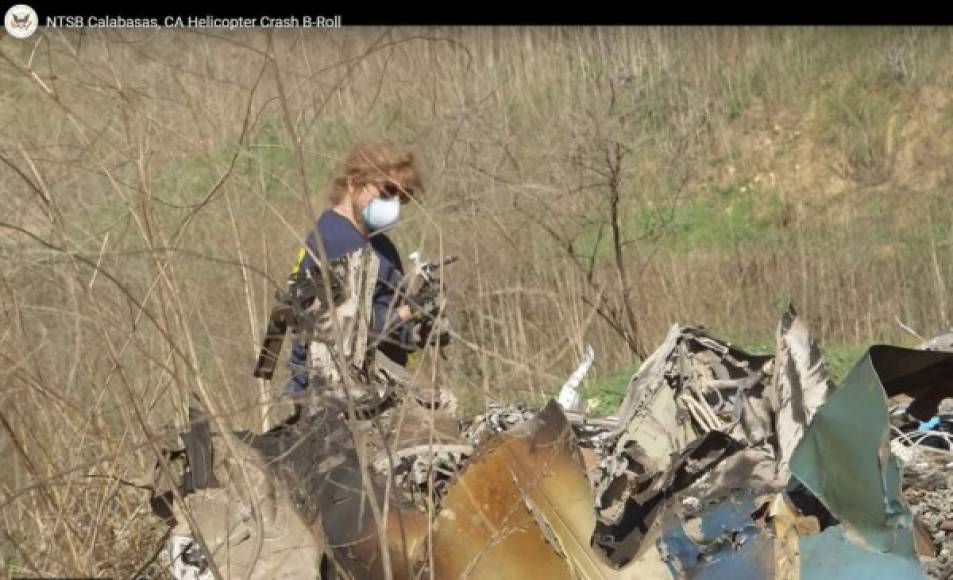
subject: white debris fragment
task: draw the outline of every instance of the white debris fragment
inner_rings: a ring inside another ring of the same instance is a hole
[[[176,580],[213,580],[213,574],[201,552],[200,546],[190,536],[172,535],[167,542],[167,555],[171,563],[171,575]]]
[[[902,443],[900,439],[892,439],[890,442],[890,448],[892,453],[900,460],[903,465],[909,464],[913,459],[916,451],[916,447],[908,446]]]
[[[558,396],[557,401],[565,410],[570,412],[581,413],[586,410],[586,402],[578,390],[579,385],[591,367],[594,361],[594,351],[591,345],[589,345],[581,362],[577,368],[562,387]]]
[[[701,502],[698,498],[691,496],[687,496],[682,499],[682,505],[687,515],[691,515],[700,512],[701,508]]]

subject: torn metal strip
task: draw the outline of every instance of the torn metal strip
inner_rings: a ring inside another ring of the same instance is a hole
[[[829,379],[817,343],[811,336],[805,323],[790,304],[779,325],[773,378],[770,390],[776,418],[775,428],[777,437],[779,478],[786,479],[789,475],[788,466],[791,456],[819,407],[827,401],[834,389],[834,385]]]

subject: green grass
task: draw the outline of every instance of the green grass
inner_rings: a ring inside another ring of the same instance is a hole
[[[870,345],[836,345],[828,349],[822,348],[825,364],[830,377],[836,384],[841,382],[862,356],[866,352]]]
[[[776,193],[747,189],[743,191],[737,186],[719,190],[709,194],[698,194],[676,206],[641,208],[624,223],[624,240],[638,239],[658,244],[667,249],[681,253],[711,250],[727,250],[739,244],[750,243],[764,244],[779,241],[784,236],[778,225],[781,205]],[[608,258],[612,252],[608,225],[603,226],[601,240],[598,225],[593,225],[578,235],[575,247],[580,255],[588,256],[594,252],[599,260]]]
[[[252,178],[266,195],[281,198],[295,198],[299,195],[298,162],[295,150],[287,144],[284,129],[277,123],[264,124],[250,140],[246,150],[242,151],[233,171],[235,178]],[[230,163],[238,145],[237,141],[207,152],[183,156],[163,166],[155,177],[155,194],[169,204],[188,205],[196,203],[213,187]],[[326,156],[305,151],[305,167],[309,188],[312,192],[323,191],[334,169],[334,162]],[[346,138],[340,119],[318,123],[311,130],[319,134],[320,150],[338,151]]]
[[[639,364],[632,364],[617,370],[610,374],[587,381],[583,385],[581,391],[585,399],[596,399],[600,402],[592,413],[596,416],[606,416],[615,413],[626,395],[630,380],[638,369]]]
[[[738,243],[752,241],[756,239],[770,237],[773,226],[771,220],[755,217],[755,201],[749,192],[742,193],[739,189],[728,189],[716,193],[717,199],[708,198],[676,208],[671,225],[671,232],[663,242],[677,250],[690,251],[706,248],[726,249]]]

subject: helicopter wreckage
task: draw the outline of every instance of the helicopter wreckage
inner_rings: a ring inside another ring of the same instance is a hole
[[[480,416],[460,421],[448,397],[392,396],[383,412],[354,412],[354,401],[329,398],[312,401],[310,412],[262,434],[219,430],[212,419],[194,408],[190,429],[157,463],[152,508],[171,528],[168,553],[175,578],[545,578],[626,579],[685,578],[922,578],[945,574],[931,530],[913,513],[902,492],[903,466],[930,465],[948,473],[953,458],[944,426],[953,425],[945,400],[953,392],[953,340],[940,338],[915,349],[873,345],[838,385],[828,378],[819,350],[802,319],[790,308],[780,321],[775,354],[750,354],[697,327],[676,325],[631,379],[626,397],[615,417],[591,418],[581,412],[572,385],[538,411],[522,405],[491,406]]]

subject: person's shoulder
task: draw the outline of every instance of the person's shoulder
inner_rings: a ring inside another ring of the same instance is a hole
[[[312,234],[315,231],[322,233],[332,231],[342,226],[341,221],[347,219],[330,209],[326,209],[319,215],[315,221]]]
[[[317,216],[316,223],[319,224],[328,223],[334,221],[338,218],[344,218],[341,215],[331,209],[325,209]]]
[[[317,251],[316,245],[315,232],[319,234],[329,259],[334,259],[362,247],[364,243],[364,239],[347,218],[328,208],[316,220],[315,226],[309,234],[308,243]]]

